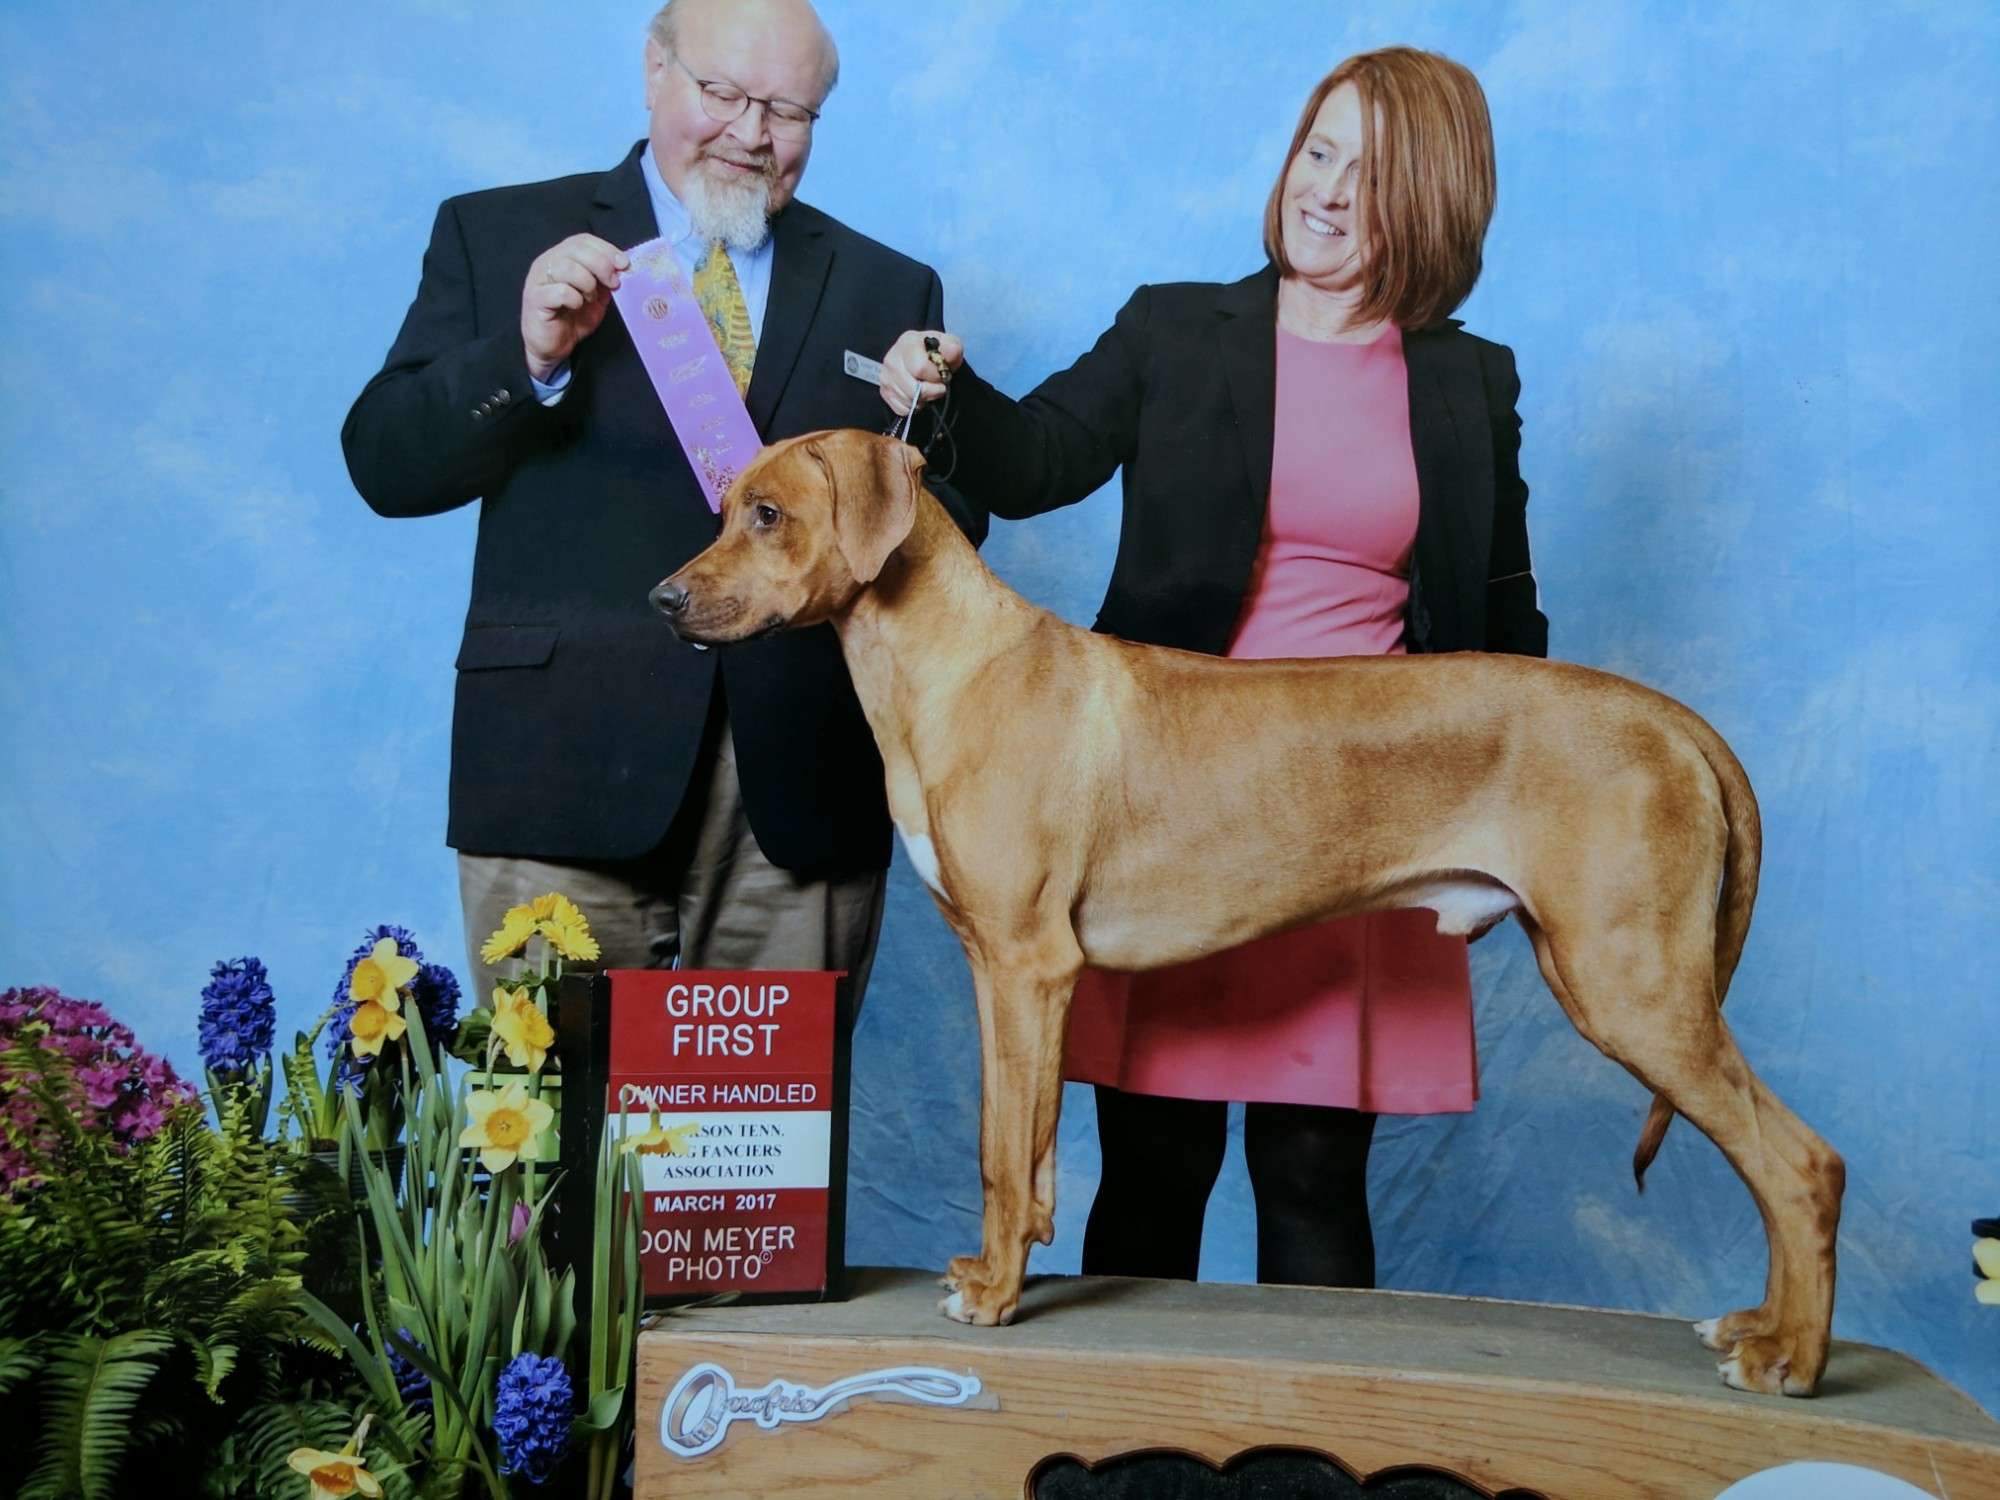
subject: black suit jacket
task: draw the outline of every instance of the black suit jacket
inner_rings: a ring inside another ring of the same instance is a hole
[[[1248,592],[1264,530],[1271,474],[1275,396],[1277,271],[1270,267],[1237,283],[1142,286],[1089,353],[1015,404],[965,368],[953,385],[958,489],[1002,517],[1019,518],[1079,500],[1124,466],[1124,514],[1117,559],[1095,628],[1127,639],[1217,654],[1226,651]],[[1405,642],[1414,651],[1481,650],[1546,655],[1548,626],[1537,606],[1525,521],[1527,490],[1519,475],[1518,383],[1511,352],[1446,322],[1405,333],[1411,435],[1421,496]]]
[[[880,761],[830,628],[821,627],[704,654],[681,643],[647,603],[648,589],[713,541],[717,527],[615,308],[573,354],[571,385],[553,408],[534,399],[519,327],[521,289],[533,257],[580,230],[627,248],[658,234],[639,162],[643,141],[614,170],[455,197],[440,206],[416,297],[381,372],[362,390],[343,427],[343,446],[356,489],[383,516],[424,516],[482,500],[469,606],[458,665],[447,842],[462,851],[571,860],[639,856],[660,841],[688,789],[713,691],[725,692],[748,819],[766,857],[786,868],[823,874],[887,866],[891,846]],[[874,386],[841,374],[844,350],[879,356],[906,327],[942,326],[942,289],[937,274],[796,201],[774,218],[773,278],[746,404],[766,441],[826,427],[881,427],[885,416]],[[975,542],[984,536],[984,516],[938,489]]]

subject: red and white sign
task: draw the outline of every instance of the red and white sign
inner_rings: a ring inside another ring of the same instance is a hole
[[[833,972],[611,970],[610,1057],[607,1130],[644,1139],[639,1150],[645,1185],[641,1254],[646,1296],[691,1296],[723,1291],[807,1293],[826,1288],[836,994]]]

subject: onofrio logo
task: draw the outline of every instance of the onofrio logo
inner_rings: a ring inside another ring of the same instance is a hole
[[[732,1423],[745,1419],[768,1431],[785,1422],[812,1422],[834,1413],[853,1397],[871,1394],[932,1405],[957,1406],[970,1402],[983,1388],[978,1378],[929,1367],[898,1367],[862,1373],[819,1389],[778,1379],[754,1391],[738,1392],[729,1371],[705,1361],[688,1368],[668,1393],[661,1415],[660,1442],[670,1452],[683,1459],[697,1458],[719,1447]]]

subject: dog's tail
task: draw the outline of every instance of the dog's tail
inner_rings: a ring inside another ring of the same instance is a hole
[[[1725,998],[1746,942],[1759,883],[1762,844],[1761,819],[1756,798],[1741,764],[1720,735],[1694,712],[1683,707],[1686,727],[1716,780],[1725,821],[1727,838],[1716,915],[1714,970],[1715,1001],[1719,1009]],[[1676,1112],[1664,1096],[1656,1093],[1634,1152],[1633,1169],[1639,1191],[1644,1191],[1644,1179]]]

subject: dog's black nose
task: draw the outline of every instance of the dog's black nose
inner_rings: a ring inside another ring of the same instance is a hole
[[[689,597],[686,589],[670,580],[665,580],[656,586],[648,596],[653,607],[669,617],[677,616],[685,609]]]

